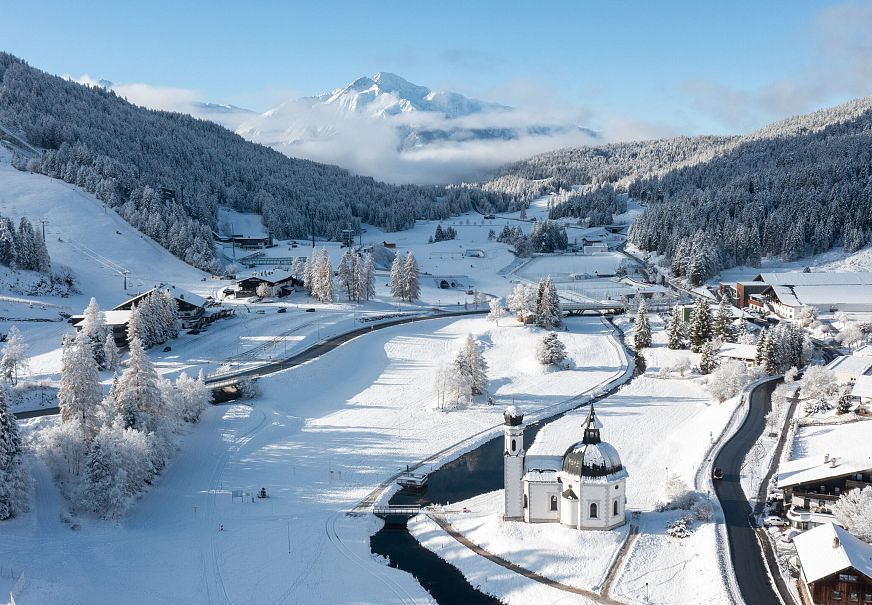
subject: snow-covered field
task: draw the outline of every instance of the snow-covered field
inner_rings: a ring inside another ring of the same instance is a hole
[[[839,458],[854,458],[861,455],[869,458],[872,466],[872,456],[868,456],[872,448],[872,421],[866,420],[859,420],[855,422],[840,424],[827,424],[819,426],[801,426],[797,431],[790,458],[793,459],[810,456],[822,456],[826,454]]]
[[[547,373],[534,362],[531,350],[542,331],[504,319],[499,327],[482,318],[439,320],[390,328],[351,341],[322,358],[259,381],[263,393],[253,404],[211,408],[185,439],[173,463],[119,524],[83,519],[75,532],[59,519],[63,504],[49,476],[38,466],[35,511],[0,526],[5,566],[23,574],[19,602],[106,602],[123,593],[126,602],[177,603],[212,601],[249,602],[390,602],[398,591],[425,599],[426,595],[411,577],[372,560],[367,539],[379,526],[372,517],[351,518],[341,515],[387,477],[404,467],[489,426],[498,432],[503,408],[513,399],[522,410],[531,411],[589,390],[621,373],[622,357],[609,341],[610,328],[595,318],[572,319],[569,332],[560,333],[577,367],[573,370]],[[433,372],[440,362],[449,360],[469,332],[484,343],[496,406],[480,404],[447,412],[434,411]],[[270,499],[232,498],[232,490],[254,491],[264,486]],[[28,434],[54,420],[42,419],[24,422]]]
[[[580,255],[539,256],[532,259],[516,272],[518,276],[531,281],[537,281],[551,275],[555,281],[567,280],[571,274],[594,276],[598,274],[613,275],[625,258],[622,254],[615,252],[602,252],[586,255]]]
[[[730,597],[718,564],[715,523],[695,521],[692,536],[681,540],[665,535],[666,524],[680,516],[680,512],[654,512],[659,504],[668,500],[663,490],[667,476],[675,474],[692,488],[698,468],[705,463],[712,442],[729,422],[736,407],[736,399],[719,404],[712,401],[705,389],[705,377],[669,373],[661,378],[660,368],[669,368],[682,358],[696,362],[696,355],[687,351],[673,351],[665,348],[662,322],[652,316],[654,346],[644,351],[650,370],[623,387],[618,392],[596,404],[599,418],[603,424],[602,438],[616,447],[629,474],[627,485],[628,510],[639,512],[640,535],[632,544],[617,573],[610,595],[625,602],[644,603],[647,591],[653,602],[695,602],[730,603]],[[598,539],[585,539],[591,532],[578,532],[557,526],[528,526],[500,521],[502,493],[494,492],[495,501],[474,499],[454,505],[472,509],[472,515],[452,514],[452,523],[473,542],[495,554],[551,578],[598,592],[624,531],[598,534]],[[422,543],[459,568],[473,584],[487,577],[488,592],[509,603],[528,603],[534,598],[553,601],[562,594],[549,587],[532,585],[529,579],[503,577],[506,571],[457,545],[444,546],[453,541],[434,522],[419,518],[413,528]],[[528,456],[561,454],[582,437],[582,425],[587,411],[584,407],[544,426],[528,450]],[[578,543],[568,552],[564,546],[577,535]]]

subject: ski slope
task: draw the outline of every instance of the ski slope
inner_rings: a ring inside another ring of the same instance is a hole
[[[125,298],[123,272],[128,271],[128,290],[137,291],[165,281],[204,296],[211,294],[201,281],[207,274],[188,265],[136,230],[92,195],[72,185],[45,176],[19,171],[10,166],[10,153],[0,149],[0,213],[16,221],[25,214],[38,229],[41,221],[45,220],[46,243],[53,263],[70,267],[78,279],[81,295],[56,301],[80,312],[91,296],[95,296],[102,306],[110,308]]]

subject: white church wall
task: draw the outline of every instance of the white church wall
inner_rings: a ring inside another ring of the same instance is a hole
[[[525,520],[532,523],[539,522],[555,522],[559,520],[559,510],[560,484],[555,482],[551,483],[525,482],[525,489],[527,496],[528,507],[525,513]],[[556,510],[551,510],[552,497],[557,504]]]

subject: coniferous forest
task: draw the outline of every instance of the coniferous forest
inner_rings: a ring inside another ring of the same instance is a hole
[[[218,268],[211,242],[219,205],[242,211],[262,213],[266,227],[278,237],[305,237],[313,231],[319,236],[335,239],[346,225],[367,222],[391,231],[411,228],[416,218],[443,219],[472,207],[485,211],[509,209],[515,196],[468,187],[434,187],[388,185],[334,166],[287,157],[267,147],[249,142],[216,124],[183,114],[143,109],[102,88],[82,85],[42,72],[10,54],[0,52],[0,124],[46,151],[37,157],[16,156],[14,166],[77,184],[117,210],[127,221],[190,264],[205,269]]]

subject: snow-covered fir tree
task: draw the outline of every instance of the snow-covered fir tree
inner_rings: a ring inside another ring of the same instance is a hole
[[[707,299],[703,297],[700,297],[695,300],[692,314],[688,328],[688,338],[691,350],[697,353],[701,351],[703,343],[712,339],[712,326],[710,305]]]
[[[540,282],[537,290],[536,309],[536,324],[539,326],[549,330],[562,325],[562,314],[560,310],[557,292],[550,275],[546,279]]]
[[[490,299],[489,303],[489,307],[488,320],[492,321],[499,325],[499,320],[503,317],[504,313],[501,299],[499,297],[495,297]]]
[[[127,329],[129,342],[136,336],[143,346],[147,348],[167,341],[178,336],[178,306],[172,294],[167,290],[154,291],[145,296],[133,307]]]
[[[318,263],[318,259],[314,247],[305,262],[303,274],[304,286],[308,295],[317,298],[314,293],[315,289],[316,276],[318,275],[317,265]]]
[[[313,272],[313,283],[312,296],[322,303],[334,302],[333,272],[332,263],[326,248],[323,247],[315,262],[315,268]]]
[[[405,263],[402,253],[398,251],[395,256],[391,266],[390,275],[390,291],[393,298],[405,299],[407,291],[405,280]]]
[[[405,298],[410,302],[420,299],[420,278],[418,266],[411,249],[406,258],[403,269],[403,281],[405,285]]]
[[[652,341],[650,324],[648,317],[646,305],[644,299],[640,299],[636,317],[634,323],[634,350],[639,351],[650,346]]]
[[[777,364],[775,347],[775,343],[769,330],[765,330],[758,342],[755,358],[758,364],[767,374],[774,375],[777,373]]]
[[[129,356],[126,368],[120,377],[114,396],[118,412],[118,416],[124,428],[132,428],[146,432],[153,432],[157,429],[160,419],[165,413],[165,406],[157,385],[158,377],[139,340],[136,336],[129,343]]]
[[[98,368],[92,353],[90,337],[80,331],[76,338],[64,337],[61,360],[61,377],[57,395],[60,412],[61,422],[79,424],[83,439],[89,443],[99,430],[98,410],[103,397],[103,393],[98,374]]]
[[[104,349],[104,345],[109,329],[106,323],[104,315],[97,303],[96,299],[92,297],[84,312],[84,316],[79,333],[82,337],[82,341],[89,344],[94,358],[99,368],[106,369],[106,355]]]
[[[517,283],[507,298],[508,308],[515,313],[520,321],[526,323],[530,317],[535,317],[537,312],[537,306],[536,301],[538,289],[529,284]]]
[[[710,374],[717,366],[717,354],[711,341],[707,341],[702,344],[700,355],[699,369],[702,374]]]
[[[6,388],[0,385],[0,521],[12,518],[28,509],[29,475],[23,456],[23,446],[17,421],[9,408]]]
[[[353,257],[353,261],[351,287],[353,300],[358,303],[365,299],[366,293],[366,288],[363,264],[359,255],[355,254]]]
[[[487,374],[488,366],[485,360],[479,344],[473,336],[469,334],[466,339],[462,348],[458,353],[454,362],[454,369],[464,380],[468,384],[471,395],[479,395],[484,394],[487,390],[488,379]]]
[[[348,301],[353,301],[355,297],[353,259],[352,252],[348,248],[342,255],[337,269],[339,284],[345,292]]]
[[[683,343],[681,309],[678,305],[674,305],[671,314],[667,327],[667,345],[669,349],[677,350],[683,348]]]
[[[28,366],[27,358],[28,347],[17,327],[11,326],[8,331],[6,341],[4,344],[2,358],[0,358],[0,371],[2,371],[4,379],[12,384],[17,384],[19,376]]]
[[[364,269],[364,286],[363,290],[364,294],[363,297],[365,300],[369,300],[375,297],[376,293],[375,288],[375,273],[374,260],[372,254],[366,254]]]
[[[559,339],[556,333],[550,331],[538,342],[536,354],[540,364],[547,365],[558,365],[566,359],[566,351],[565,346]]]
[[[719,302],[712,330],[714,337],[718,338],[721,342],[732,342],[734,339],[732,324],[733,319],[730,304],[725,296]]]
[[[836,404],[837,412],[840,414],[845,414],[850,412],[853,406],[853,397],[850,388],[845,388],[842,392],[838,399]]]
[[[121,356],[114,337],[111,331],[107,335],[103,345],[104,357],[104,369],[114,372],[119,369],[121,361]]]
[[[295,257],[292,263],[291,269],[291,273],[295,280],[304,281],[305,259],[299,257]]]
[[[85,492],[85,500],[89,505],[91,511],[107,518],[114,518],[119,515],[124,508],[127,495],[125,491],[125,474],[121,464],[122,458],[111,430],[105,430],[98,433],[90,447],[86,462],[86,469],[87,484]]]

